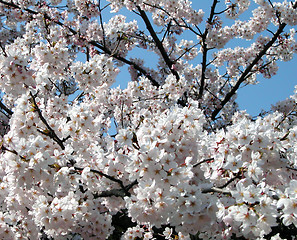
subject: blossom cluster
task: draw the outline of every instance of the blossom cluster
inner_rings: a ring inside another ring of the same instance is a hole
[[[256,84],[259,73],[268,78],[277,74],[278,62],[291,60],[296,52],[297,2],[257,0],[253,2],[245,0],[210,1],[210,12],[194,8],[194,4],[187,0],[128,0],[118,1],[68,0],[67,5],[61,0],[35,1],[4,1],[0,2],[0,69],[1,100],[0,105],[0,239],[7,239],[184,239],[198,238],[203,239],[287,239],[297,230],[297,117],[297,86],[292,96],[273,105],[270,110],[254,118],[237,108],[236,91],[243,85]],[[114,87],[120,80],[122,67],[127,65],[131,79],[126,86]],[[246,44],[230,48],[228,44],[238,38]],[[144,55],[148,50],[153,59],[148,64]]]
[[[184,1],[176,0],[168,1],[164,0],[158,1],[154,0],[150,1],[142,0],[135,1],[131,0],[118,1],[114,0],[107,0],[111,3],[111,7],[116,13],[121,8],[125,7],[129,10],[133,10],[137,8],[137,6],[141,6],[144,10],[148,11],[153,12],[153,18],[154,22],[158,25],[164,25],[167,21],[168,16],[165,15],[170,14],[170,18],[180,19],[185,18],[190,24],[198,24],[202,22],[204,13],[202,10],[198,10],[193,9],[191,5],[191,1]],[[163,10],[158,9],[159,6]]]

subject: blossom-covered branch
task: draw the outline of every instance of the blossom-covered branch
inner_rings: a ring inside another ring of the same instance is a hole
[[[262,58],[273,45],[277,40],[287,25],[288,24],[284,22],[279,25],[277,30],[273,35],[273,36],[270,41],[265,44],[261,50],[256,56],[254,60],[248,65],[242,74],[241,74],[236,83],[226,95],[225,97],[220,103],[219,107],[214,110],[211,116],[212,120],[215,120],[216,117],[223,107],[229,102],[232,97],[237,91],[241,85],[246,79],[246,78],[251,72],[254,67]],[[294,5],[292,2],[292,9],[296,10],[297,6],[297,2],[294,2]]]
[[[40,119],[46,127],[46,129],[41,131],[42,130],[37,129],[39,132],[45,135],[50,137],[52,139],[64,150],[65,148],[64,143],[68,138],[68,137],[64,139],[61,140],[56,134],[55,132],[50,126],[47,121],[42,114],[42,113],[36,101],[36,96],[38,95],[33,95],[31,91],[30,94],[32,102],[32,106],[34,110],[35,111],[37,112]]]
[[[166,240],[215,239],[288,239],[294,236],[297,226],[296,200],[297,196],[297,87],[292,95],[255,117],[239,109],[236,98],[239,88],[257,83],[258,75],[270,78],[277,74],[279,61],[290,61],[297,52],[296,32],[297,20],[297,2],[260,0],[197,1],[171,0],[67,0],[67,4],[61,0],[26,0],[10,1],[0,0],[0,86],[1,90],[0,115],[0,239],[123,239],[162,239]]]
[[[140,14],[140,15],[145,23],[146,27],[150,33],[156,45],[156,46],[159,50],[166,64],[170,70],[172,74],[176,77],[177,81],[180,78],[178,74],[174,68],[174,64],[170,59],[162,44],[152,26],[145,12],[138,6],[137,8]]]

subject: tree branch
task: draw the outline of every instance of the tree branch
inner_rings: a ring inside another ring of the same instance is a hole
[[[138,184],[137,180],[126,186],[125,187],[122,181],[118,179],[108,175],[100,171],[94,169],[90,169],[90,172],[97,174],[110,180],[119,184],[121,188],[122,189],[114,189],[102,192],[101,194],[95,196],[99,197],[103,197],[118,196],[122,197],[126,196],[130,196],[129,190],[135,185]],[[79,171],[83,171],[84,169],[85,168],[78,167],[74,167],[75,170]]]
[[[38,131],[40,132],[54,140],[61,148],[63,151],[65,148],[65,147],[63,143],[63,140],[59,139],[59,138],[56,134],[54,130],[50,127],[46,120],[43,116],[41,111],[37,104],[35,98],[37,97],[33,95],[31,91],[30,94],[32,101],[34,109],[34,111],[36,111],[40,119],[46,127],[48,132],[46,132]]]
[[[11,116],[13,113],[14,112],[10,110],[7,106],[2,103],[2,101],[0,101],[0,108],[4,110],[7,114]]]
[[[157,5],[153,5],[149,3],[144,2],[143,4],[144,4],[151,7],[158,9],[164,12],[164,13],[168,15],[168,17],[172,18],[172,19],[177,26],[181,28],[187,29],[194,33],[195,35],[200,36],[202,34],[200,30],[199,29],[198,27],[198,32],[196,31],[189,25],[187,23],[183,18],[179,19],[186,25],[181,25],[177,20],[177,19],[171,16],[171,14],[161,7]]]
[[[207,54],[209,49],[208,49],[207,45],[206,40],[208,33],[208,29],[207,26],[203,34],[202,35],[202,54],[203,52],[202,61],[202,72],[201,76],[200,85],[198,96],[198,99],[201,99],[203,94],[205,82],[205,77],[207,65]],[[212,5],[211,8],[210,15],[207,21],[207,22],[210,26],[212,22],[215,14],[215,8],[218,2],[218,0],[214,0]]]
[[[266,44],[265,44],[263,48],[252,62],[245,70],[240,77],[237,82],[232,88],[226,95],[224,99],[221,102],[220,106],[215,109],[212,114],[211,117],[212,120],[216,120],[215,119],[218,114],[222,109],[230,100],[235,93],[236,93],[240,86],[244,81],[252,69],[265,54],[268,50],[273,44],[277,39],[279,36],[283,31],[286,26],[286,24],[284,23],[282,23],[270,41]]]
[[[131,195],[128,191],[134,186],[138,184],[137,180],[136,180],[130,184],[126,186],[125,185],[123,190],[123,188],[119,189],[115,189],[104,191],[99,194],[95,194],[94,196],[95,198],[104,197],[110,197],[114,196],[116,197],[120,197],[124,198],[125,196],[129,196]]]
[[[231,195],[231,192],[218,188],[214,187],[210,188],[202,189],[202,193],[220,193],[228,195]]]
[[[288,166],[285,168],[295,171],[297,171],[297,169],[289,166]]]
[[[209,159],[205,159],[193,165],[193,169],[194,168],[206,162],[212,161],[215,159],[213,158],[207,158]]]
[[[226,187],[235,180],[241,177],[241,172],[239,171],[235,176],[227,181],[224,185],[217,187],[218,189],[222,189]]]
[[[100,45],[100,44],[95,41],[89,41],[89,43],[96,47],[100,49],[110,56],[114,57],[114,58],[123,62],[134,67],[137,70],[150,80],[153,86],[159,87],[161,85],[151,77],[145,70],[135,63],[122,57],[116,53],[112,53],[109,49],[105,47]]]
[[[175,76],[178,81],[180,78],[178,73],[173,68],[173,63],[170,59],[164,48],[162,43],[159,39],[150,22],[145,12],[138,6],[137,8],[145,24],[147,29],[151,35],[155,43],[163,58],[163,59],[173,75]]]

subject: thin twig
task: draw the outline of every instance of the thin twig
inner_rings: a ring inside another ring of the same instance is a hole
[[[205,159],[193,165],[194,168],[202,164],[207,162],[212,161],[215,159],[213,158],[207,158],[209,159]]]
[[[114,177],[108,175],[100,171],[94,169],[90,169],[90,172],[97,174],[100,176],[104,177],[110,180],[119,184],[121,188],[121,191],[123,191],[125,195],[123,196],[130,196],[129,189],[133,187],[133,186],[138,183],[134,181],[132,184],[125,186],[124,185],[122,181]],[[74,167],[75,170],[79,171],[83,171],[84,169],[85,168],[78,167]],[[114,193],[119,190],[114,189],[113,192]]]
[[[241,172],[239,171],[234,177],[230,179],[223,185],[219,187],[218,188],[218,189],[222,189],[226,187],[235,180],[241,177]]]
[[[288,113],[284,114],[283,118],[282,119],[275,128],[277,128],[275,129],[279,128],[280,125],[285,121],[287,117],[295,111],[296,111],[297,103],[295,103],[293,107]]]
[[[182,18],[181,19],[185,25],[181,25],[177,20],[177,19],[171,16],[171,14],[161,7],[156,5],[153,5],[149,3],[144,2],[145,5],[158,9],[162,11],[166,14],[167,14],[169,18],[171,18],[178,27],[184,28],[189,30],[195,34],[196,35],[200,36],[202,34],[199,28],[198,29],[199,33],[195,31],[192,27],[188,25],[186,21]]]
[[[42,132],[45,135],[49,137],[55,141],[61,148],[63,151],[65,148],[65,147],[63,143],[63,140],[59,139],[55,132],[50,126],[47,122],[42,113],[35,100],[36,96],[33,95],[31,91],[30,94],[34,109],[34,111],[36,111],[40,119],[46,127],[46,130],[49,132]],[[38,131],[41,132],[40,130]]]

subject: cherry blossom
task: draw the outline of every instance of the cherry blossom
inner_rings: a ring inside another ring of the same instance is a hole
[[[0,0],[0,68],[1,99],[0,104],[0,239],[212,239],[293,239],[297,233],[297,159],[297,85],[292,96],[273,104],[271,108],[255,117],[238,108],[236,96],[239,88],[259,83],[259,75],[269,79],[278,73],[279,62],[292,60],[297,50],[296,36],[297,14],[297,1],[243,0],[209,1],[209,9],[196,9],[195,3],[188,0],[134,0],[114,1],[86,0],[10,1]],[[123,74],[128,69],[130,76]]]

